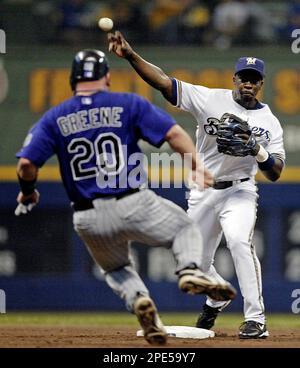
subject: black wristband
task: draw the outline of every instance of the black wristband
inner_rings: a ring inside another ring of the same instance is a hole
[[[259,165],[260,170],[265,171],[269,170],[274,166],[275,162],[275,160],[272,155],[269,154],[269,156],[267,160],[263,162],[258,162],[258,167]]]
[[[19,184],[22,192],[24,196],[28,196],[34,193],[35,189],[36,179],[35,179],[28,181],[23,179],[18,175]]]

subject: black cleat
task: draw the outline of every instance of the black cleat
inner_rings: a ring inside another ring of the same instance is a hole
[[[264,339],[268,337],[269,336],[269,332],[267,330],[266,324],[262,324],[255,321],[244,321],[240,327],[239,336],[240,339]]]
[[[220,308],[215,308],[211,307],[206,304],[204,304],[202,312],[199,316],[197,322],[196,321],[196,326],[197,328],[201,328],[209,330],[214,326],[216,318],[221,310]]]

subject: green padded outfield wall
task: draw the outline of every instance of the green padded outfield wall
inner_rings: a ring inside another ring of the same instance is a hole
[[[211,87],[232,88],[232,71],[236,59],[241,56],[256,56],[265,60],[267,73],[262,101],[269,104],[272,110],[282,123],[287,154],[287,165],[292,166],[300,166],[300,55],[293,54],[290,48],[235,49],[230,51],[221,51],[199,48],[140,48],[136,50],[150,61],[159,65],[170,74],[186,81]],[[36,47],[12,47],[8,45],[6,54],[0,56],[0,122],[1,126],[0,165],[14,165],[16,161],[14,155],[22,143],[28,129],[43,113],[47,109],[71,95],[68,83],[69,67],[74,55],[78,50],[74,48]],[[181,112],[166,102],[161,95],[143,82],[131,69],[126,61],[118,58],[114,55],[109,55],[112,74],[112,91],[131,91],[139,93],[158,105],[166,109],[193,135],[196,127],[196,123],[191,115]],[[86,45],[86,47],[98,47],[106,52],[107,44]],[[6,92],[6,75],[8,80],[8,88]]]

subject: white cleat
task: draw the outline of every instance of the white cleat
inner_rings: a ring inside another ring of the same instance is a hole
[[[212,299],[218,301],[225,301],[234,299],[236,295],[236,291],[232,285],[228,282],[221,282],[211,277],[206,275],[198,269],[185,269],[180,271],[178,285],[181,290],[189,294],[193,295],[200,294],[204,294],[208,295]]]
[[[155,305],[151,298],[144,296],[140,296],[135,302],[133,308],[143,330],[144,337],[149,344],[154,345],[165,345],[167,341],[167,332],[164,327],[160,319]]]

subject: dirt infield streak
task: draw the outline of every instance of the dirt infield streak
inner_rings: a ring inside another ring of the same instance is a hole
[[[0,347],[7,347],[34,348],[38,347],[49,348],[61,347],[70,348],[82,348],[86,347],[93,348],[113,348],[150,347],[150,345],[142,338],[135,336],[137,330],[133,327],[126,327],[122,326],[118,327],[70,327],[28,326],[24,327],[6,326],[2,326],[0,332]],[[240,348],[248,347],[263,348],[300,348],[300,329],[290,329],[286,330],[282,329],[270,330],[271,336],[265,340],[238,340],[236,329],[222,328],[222,330],[216,329],[216,337],[212,339],[198,340],[169,338],[167,347],[198,348]]]

